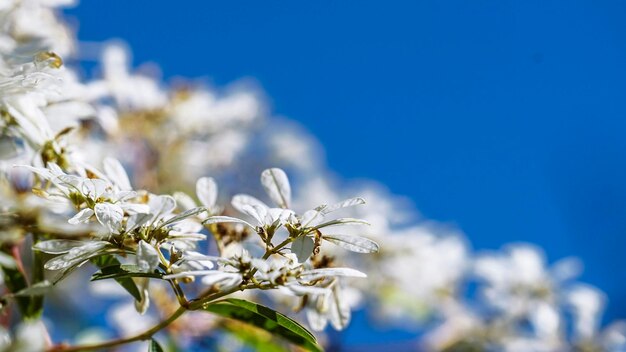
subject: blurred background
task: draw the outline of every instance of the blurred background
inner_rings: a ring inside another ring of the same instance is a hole
[[[273,113],[294,119],[311,131],[325,148],[329,167],[346,180],[374,179],[388,186],[392,193],[408,196],[424,217],[457,226],[467,235],[474,250],[496,249],[508,242],[524,241],[543,246],[550,261],[569,256],[580,257],[586,266],[581,279],[606,291],[609,299],[605,320],[626,317],[626,273],[623,269],[626,225],[626,102],[626,3],[619,1],[405,1],[401,2],[345,1],[285,2],[271,1],[187,2],[184,7],[165,2],[112,0],[104,2],[86,2],[64,12],[77,26],[79,39],[84,42],[122,38],[132,49],[135,63],[154,62],[161,67],[163,79],[170,81],[177,76],[202,77],[219,87],[241,79],[251,80],[265,92]],[[365,324],[357,318],[347,335],[362,338]],[[397,331],[385,336],[404,336]]]

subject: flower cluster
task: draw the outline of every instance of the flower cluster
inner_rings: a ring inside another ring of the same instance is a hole
[[[620,321],[602,327],[601,318],[606,299],[598,289],[575,281],[581,265],[570,259],[548,266],[539,248],[518,244],[490,254],[473,253],[460,231],[431,221],[417,220],[411,205],[371,182],[354,188],[334,179],[323,162],[317,141],[295,122],[271,117],[257,89],[240,83],[220,90],[197,84],[171,86],[129,65],[129,52],[119,43],[89,44],[99,56],[97,73],[81,75],[77,41],[59,13],[59,7],[73,4],[72,0],[8,0],[0,3],[0,264],[2,282],[0,351],[66,351],[103,349],[148,340],[160,331],[172,331],[172,344],[189,347],[197,336],[208,336],[234,351],[242,344],[272,351],[283,347],[267,333],[309,350],[320,350],[317,340],[292,318],[303,321],[321,337],[328,324],[339,331],[348,325],[354,307],[370,307],[371,317],[390,324],[417,326],[423,330],[406,348],[425,350],[586,351],[622,351],[626,349],[626,325]],[[89,338],[44,322],[43,298],[61,310],[93,314],[92,299],[117,299],[105,314],[121,338],[106,341],[106,332]],[[52,344],[46,330],[67,338],[69,344]]]

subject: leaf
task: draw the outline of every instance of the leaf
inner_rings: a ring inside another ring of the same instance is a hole
[[[94,208],[97,218],[99,222],[113,233],[117,233],[120,229],[124,213],[123,212],[122,208],[116,205],[108,203],[97,203]]]
[[[237,321],[228,321],[224,320],[220,325],[223,330],[232,335],[248,346],[254,351],[273,352],[289,352],[286,348],[280,345],[272,339],[272,335],[266,331]]]
[[[323,235],[323,239],[327,241],[337,245],[343,248],[354,252],[361,253],[375,253],[379,251],[379,245],[375,242],[371,240],[364,237],[359,236],[347,235]]]
[[[163,352],[164,350],[154,338],[152,338],[150,342],[149,348],[148,352]]]
[[[27,288],[27,281],[22,271],[17,266],[9,267],[1,266],[3,276],[4,284],[10,292],[18,292]],[[38,302],[39,300],[34,297],[22,296],[16,298],[17,307],[22,315],[27,318],[31,318],[39,316],[41,312]]]
[[[213,303],[203,307],[207,311],[228,318],[244,322],[255,326],[275,335],[279,336],[301,347],[310,351],[322,351],[321,347],[317,344],[315,337],[300,324],[286,316],[270,308],[251,302],[244,300],[231,298]]]
[[[100,271],[97,272],[92,275],[90,281],[96,281],[108,279],[117,279],[137,277],[145,277],[150,278],[163,279],[163,274],[155,271],[151,272],[144,272],[136,265],[132,265],[123,264],[119,265],[111,265],[103,267]]]
[[[15,293],[10,296],[18,297],[37,296],[42,295],[50,290],[54,286],[49,281],[45,280],[46,281],[39,282],[34,284]]]
[[[302,236],[297,238],[293,242],[291,246],[291,252],[296,254],[298,261],[301,263],[307,260],[312,254],[314,250],[315,245],[314,240],[307,236]]]
[[[73,248],[80,247],[88,243],[87,242],[74,240],[63,240],[60,239],[56,240],[51,240],[43,241],[39,242],[33,246],[33,249],[46,253],[51,254],[63,254],[69,252]]]
[[[196,187],[196,193],[200,201],[205,207],[210,208],[214,206],[217,200],[218,190],[217,185],[214,179],[209,177],[203,177],[197,180]]]
[[[283,208],[288,208],[291,201],[291,190],[288,178],[284,171],[278,168],[271,168],[263,171],[261,175],[261,182],[269,197],[278,205]]]
[[[7,289],[11,292],[18,292],[22,290],[27,288],[27,282],[22,272],[16,267],[12,268],[2,267],[2,273],[3,279]],[[29,312],[30,310],[31,303],[30,297],[17,297],[16,301],[19,311],[27,317],[31,315]]]
[[[126,277],[122,276],[120,277],[113,277],[124,289],[134,297],[136,301],[140,301],[143,298],[137,286],[131,277]],[[101,272],[105,270],[105,268],[112,267],[116,266],[121,267],[119,260],[112,255],[103,255],[96,258],[92,258],[91,261],[93,264],[101,268]]]

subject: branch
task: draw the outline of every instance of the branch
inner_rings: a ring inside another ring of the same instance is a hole
[[[46,350],[46,352],[73,352],[97,350],[111,347],[142,340],[147,340],[162,329],[168,326],[187,311],[187,309],[181,306],[169,317],[145,332],[131,337],[117,339],[95,344],[71,346],[64,344],[54,346]]]

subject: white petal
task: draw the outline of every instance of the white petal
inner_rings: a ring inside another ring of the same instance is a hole
[[[113,204],[107,203],[97,203],[94,208],[96,216],[99,222],[108,229],[111,233],[116,233],[119,231],[123,217],[123,210],[118,206]]]
[[[86,242],[74,240],[48,240],[46,241],[39,242],[33,246],[33,248],[42,252],[52,254],[61,254],[69,252],[73,248],[84,246],[88,243]]]
[[[217,185],[214,179],[209,177],[203,177],[198,180],[196,184],[196,192],[199,200],[205,207],[210,208],[214,206],[216,202],[218,193]]]
[[[235,209],[243,213],[246,213],[243,209],[244,206],[247,205],[255,207],[259,207],[270,208],[266,204],[254,197],[248,195],[242,194],[238,194],[233,197],[231,203]]]
[[[379,251],[379,247],[377,243],[371,240],[364,237],[359,236],[347,235],[323,235],[323,239],[339,246],[348,250],[359,253],[375,253]]]
[[[163,279],[175,279],[192,276],[201,276],[210,275],[219,272],[215,270],[196,270],[194,271],[186,271],[168,275],[163,276]]]
[[[333,289],[332,296],[330,299],[329,312],[331,325],[337,330],[343,330],[348,324],[351,318],[351,312],[350,308],[344,301],[339,288],[335,286]]]
[[[225,223],[240,223],[249,226],[254,229],[256,227],[243,220],[236,218],[225,216],[212,216],[203,221],[204,224]]]
[[[330,221],[320,224],[312,228],[315,229],[319,229],[330,226],[343,225],[359,225],[357,224],[371,225],[366,221],[361,219],[349,218],[341,218],[337,219],[331,220]]]
[[[176,208],[176,202],[173,197],[166,195],[157,195],[155,196],[151,196],[149,200],[149,206],[152,214],[157,218],[161,217],[170,213]]]
[[[215,284],[222,284],[219,286],[228,287],[237,285],[241,282],[242,278],[240,274],[236,273],[226,273],[217,271],[213,271],[208,275],[207,275],[202,278],[202,282],[204,285],[211,286]]]
[[[286,287],[298,296],[302,296],[306,294],[311,295],[325,295],[330,293],[328,288],[312,286],[296,284],[287,284]]]
[[[136,262],[138,266],[141,271],[146,273],[154,271],[159,265],[159,255],[157,251],[154,247],[142,240],[138,244],[136,255]]]
[[[101,179],[83,179],[81,186],[81,191],[84,195],[89,197],[93,199],[97,199],[106,192],[106,190],[110,185],[105,181]]]
[[[196,203],[190,196],[185,193],[181,192],[174,192],[173,196],[179,208],[183,211],[196,207]]]
[[[134,229],[147,223],[152,217],[152,214],[138,213],[130,216],[128,218],[126,225],[126,231],[130,231]]]
[[[272,222],[277,221],[281,224],[282,224],[286,223],[290,216],[295,215],[295,214],[292,210],[279,208],[269,208],[268,212],[272,220]]]
[[[184,221],[187,220],[190,222],[192,221],[189,218],[197,215],[201,213],[206,212],[206,209],[202,207],[196,207],[198,208],[193,208],[185,211],[170,218],[161,225],[163,226],[183,222],[183,224],[179,226],[185,226]],[[186,226],[188,227],[191,225],[189,224]]]
[[[111,182],[118,186],[120,190],[131,190],[132,188],[127,174],[123,166],[118,160],[113,158],[108,157],[103,161],[104,170],[107,176]]]
[[[303,227],[306,227],[318,225],[324,218],[324,213],[322,212],[323,206],[312,210],[306,211],[302,216],[300,221]]]
[[[44,267],[49,270],[59,270],[71,267],[90,258],[90,257],[106,248],[110,243],[103,241],[96,241],[90,242],[82,246],[73,248],[66,254],[55,258],[47,262]]]
[[[82,182],[83,184],[84,179],[80,177],[74,175],[70,175],[62,174],[63,175],[58,175],[54,177],[51,181],[56,185],[61,188],[70,188],[83,193]]]
[[[323,210],[321,211],[325,214],[344,208],[359,205],[365,204],[365,200],[359,197],[355,197],[357,198],[351,198],[327,207]]]
[[[319,269],[315,269],[303,272],[301,275],[302,278],[308,280],[313,280],[325,277],[347,277],[366,278],[367,275],[357,270],[349,268],[321,268]]]
[[[316,310],[312,308],[308,308],[306,311],[307,320],[312,330],[317,331],[323,331],[325,328],[328,322],[328,320],[325,316],[321,314]]]
[[[291,200],[291,190],[288,178],[284,171],[278,168],[272,168],[263,171],[261,175],[261,182],[270,198],[278,205],[283,208],[289,208]]]
[[[24,168],[34,173],[47,180],[52,180],[57,175],[54,175],[50,169],[44,168],[33,167],[29,165],[15,165],[14,167]]]
[[[115,197],[117,200],[118,201],[126,201],[137,196],[137,192],[133,191],[120,191],[116,193],[115,192]]]
[[[260,206],[251,205],[242,205],[241,210],[243,213],[248,215],[252,217],[256,220],[259,225],[271,224],[272,220],[271,217],[268,217],[268,209]]]
[[[122,203],[117,203],[123,210],[129,213],[134,214],[138,213],[147,214],[150,212],[150,208],[148,205],[144,204]]]
[[[307,236],[303,236],[296,238],[293,242],[291,246],[291,252],[296,254],[299,262],[301,263],[305,261],[310,257],[313,252],[315,245],[313,239]]]
[[[89,208],[85,208],[76,214],[75,216],[68,220],[68,223],[73,224],[85,223],[89,221],[90,218],[94,215],[94,211],[93,210]]]

